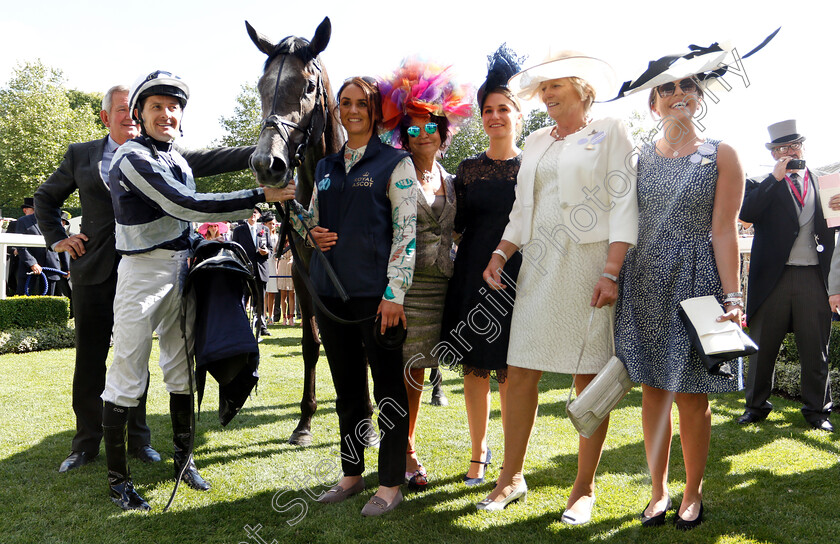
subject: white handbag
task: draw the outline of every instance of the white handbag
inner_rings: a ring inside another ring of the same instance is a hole
[[[574,387],[574,378],[567,398],[566,413],[580,435],[586,438],[590,437],[614,408],[632,388],[633,384],[624,364],[617,356],[613,355],[607,363],[596,376],[572,402],[571,397]],[[593,308],[587,327],[575,374],[579,371],[580,364],[596,309]],[[611,336],[613,350],[615,354],[614,332]],[[612,319],[611,308],[606,308],[610,315],[610,321],[612,329]]]

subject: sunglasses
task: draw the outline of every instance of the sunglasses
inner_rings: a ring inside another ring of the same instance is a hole
[[[692,79],[684,79],[679,82],[680,89],[686,94],[692,94],[697,92],[697,83]],[[657,87],[657,91],[661,98],[668,97],[673,95],[676,89],[676,85],[674,82],[670,82]]]
[[[414,125],[407,128],[407,134],[412,137],[418,137],[420,134],[421,127]],[[438,128],[437,124],[433,122],[425,123],[424,129],[427,134],[434,134]]]
[[[786,153],[789,149],[794,150],[798,150],[802,148],[802,143],[800,142],[774,147],[773,150],[779,153]]]

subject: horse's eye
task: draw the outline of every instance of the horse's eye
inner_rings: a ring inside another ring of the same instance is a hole
[[[309,80],[307,84],[307,94],[310,93],[314,92],[316,88],[316,82],[313,80]]]

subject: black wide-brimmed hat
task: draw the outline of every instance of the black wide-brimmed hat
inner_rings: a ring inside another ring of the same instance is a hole
[[[781,145],[795,143],[804,141],[805,137],[797,132],[796,120],[790,119],[784,121],[778,122],[768,126],[768,130],[771,141],[764,145],[770,150]]]
[[[634,80],[623,82],[617,96],[613,100],[647,89],[654,88],[667,83],[681,80],[690,77],[694,77],[702,83],[714,80],[724,75],[730,67],[741,59],[747,58],[760,50],[775,37],[781,28],[779,27],[755,47],[746,54],[738,56],[734,54],[737,48],[730,42],[720,43],[716,42],[706,47],[697,46],[693,44],[688,46],[689,52],[684,54],[671,54],[649,62],[647,69]]]

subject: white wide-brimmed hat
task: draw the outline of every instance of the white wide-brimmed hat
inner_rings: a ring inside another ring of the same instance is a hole
[[[616,89],[616,76],[612,67],[606,62],[600,59],[586,55],[577,51],[565,50],[549,54],[541,63],[519,72],[511,77],[508,83],[509,87],[514,94],[525,100],[533,98],[542,82],[567,77],[577,77],[583,79],[595,90],[596,98],[602,100],[608,97],[612,97]]]

